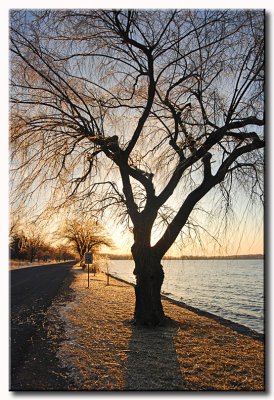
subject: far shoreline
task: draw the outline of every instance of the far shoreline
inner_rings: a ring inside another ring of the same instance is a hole
[[[262,260],[266,259],[264,254],[248,254],[246,255],[241,255],[219,256],[177,256],[179,257],[173,256],[165,256],[164,255],[163,260],[259,260],[257,259]],[[111,260],[133,260],[133,258],[131,254],[115,254],[103,253],[102,255],[107,257]]]

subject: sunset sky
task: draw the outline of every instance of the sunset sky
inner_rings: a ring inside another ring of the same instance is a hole
[[[186,241],[186,245],[183,243],[176,244],[169,250],[168,255],[173,256],[183,255],[194,256],[221,256],[232,255],[255,254],[264,254],[264,234],[263,211],[260,207],[256,207],[250,212],[240,209],[235,214],[235,218],[230,229],[225,234],[221,235],[218,239],[220,246],[207,235],[203,235],[203,247],[196,241],[192,242]],[[133,240],[131,233],[122,229],[109,219],[106,227],[112,236],[117,248],[107,252],[116,254],[129,253]]]

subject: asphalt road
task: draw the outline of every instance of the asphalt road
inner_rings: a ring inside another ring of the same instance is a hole
[[[40,335],[39,331],[43,329],[44,314],[46,310],[50,305],[55,295],[56,295],[64,280],[68,279],[70,269],[75,263],[74,261],[60,264],[55,264],[44,266],[29,267],[10,271],[10,357],[11,379],[11,388],[13,381],[13,377],[26,358],[36,337]]]

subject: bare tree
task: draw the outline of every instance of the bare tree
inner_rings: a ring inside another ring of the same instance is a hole
[[[11,148],[14,174],[20,177],[21,194],[33,196],[48,185],[48,204],[55,206],[81,204],[83,209],[103,211],[111,205],[119,220],[128,220],[132,228],[134,240],[132,252],[135,263],[136,287],[135,321],[140,324],[157,325],[165,319],[159,294],[164,277],[161,260],[186,225],[191,223],[191,216],[197,205],[210,191],[219,189],[228,207],[236,188],[243,187],[251,198],[263,198],[263,135],[264,115],[263,91],[264,77],[264,12],[259,10],[98,10],[26,11],[11,11],[10,39],[11,43]],[[161,217],[164,224],[159,238],[153,245],[151,236]]]
[[[43,233],[42,234],[41,229],[37,228],[34,224],[32,224],[22,233],[21,240],[21,252],[26,253],[27,256],[30,262],[32,263],[35,259],[39,252],[39,250],[41,250],[46,246],[45,241],[45,237]]]
[[[67,242],[72,245],[73,250],[79,254],[80,260],[80,264],[85,268],[84,257],[85,252],[91,252],[94,254],[98,253],[100,249],[103,246],[111,247],[114,244],[102,226],[97,221],[84,219],[70,219],[65,222],[63,229],[61,232],[61,237],[66,239]]]

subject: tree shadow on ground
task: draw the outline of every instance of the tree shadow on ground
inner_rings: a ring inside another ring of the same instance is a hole
[[[183,390],[182,377],[174,343],[179,326],[171,320],[166,326],[162,327],[152,328],[140,327],[132,325],[132,335],[129,344],[127,363],[126,367],[125,390]]]

